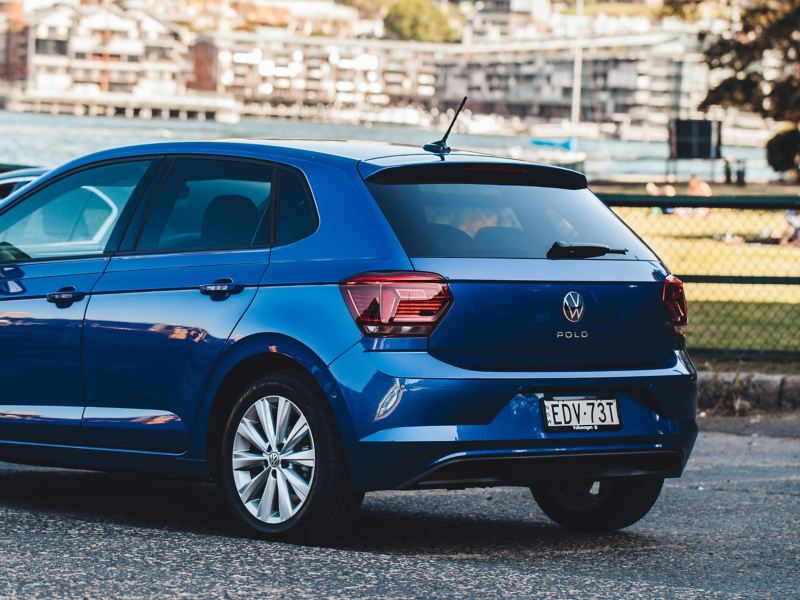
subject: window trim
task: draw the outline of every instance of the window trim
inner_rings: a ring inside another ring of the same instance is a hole
[[[116,254],[125,232],[134,215],[138,210],[140,204],[152,185],[154,176],[158,173],[164,158],[163,154],[143,154],[105,159],[78,166],[46,180],[34,179],[34,185],[25,191],[16,198],[0,207],[0,217],[28,199],[33,195],[66,178],[89,170],[106,166],[134,162],[151,161],[113,227],[103,252],[77,255],[36,257],[11,261],[0,261],[0,265],[9,265],[68,261],[110,257]]]
[[[275,192],[274,201],[271,203],[269,216],[270,218],[269,230],[270,238],[270,249],[276,246],[276,244],[278,237],[278,231],[277,227],[278,223],[278,207],[280,200],[281,176],[281,172],[280,168],[277,168],[275,178]]]

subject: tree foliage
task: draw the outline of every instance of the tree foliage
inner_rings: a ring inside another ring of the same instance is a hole
[[[457,34],[451,27],[447,17],[432,0],[397,0],[391,7],[384,20],[384,25],[387,31],[394,37],[404,40],[412,40],[426,42],[449,42],[456,41]]]
[[[708,64],[713,69],[727,69],[732,74],[710,91],[700,106],[701,111],[715,105],[740,107],[780,121],[800,122],[800,0],[756,0],[741,11],[741,28],[710,40],[705,52]]]
[[[767,143],[767,160],[772,168],[780,172],[796,168],[800,174],[800,133],[797,128],[800,118],[800,0],[752,0],[742,9],[740,22],[724,35],[706,37],[706,62],[712,69],[726,70],[729,75],[708,93],[699,106],[699,110],[706,110],[713,106],[739,107],[778,121],[787,121],[794,124],[791,128],[777,134]],[[699,14],[698,8],[704,0],[674,0],[665,3],[664,13],[689,19]]]
[[[700,0],[674,0],[672,1],[666,0],[663,5],[661,11],[662,16],[667,17],[677,17],[689,21],[696,21],[700,16],[699,5],[703,2]]]
[[[800,131],[795,126],[780,132],[770,139],[766,146],[767,158],[768,163],[776,172],[784,172],[792,169],[796,169],[800,170]]]

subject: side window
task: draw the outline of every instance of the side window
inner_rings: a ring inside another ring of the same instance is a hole
[[[35,192],[0,216],[0,261],[23,260],[34,258],[63,257],[102,254],[121,214],[151,163],[150,159],[109,164],[87,169],[60,179]]]
[[[310,235],[318,228],[318,217],[306,184],[301,176],[293,171],[281,170],[280,175],[277,224],[277,244],[287,244],[301,239]]]
[[[231,160],[201,159],[177,159],[162,186],[137,244],[137,251],[183,251],[237,248],[269,244],[269,210],[275,169],[269,165]]]

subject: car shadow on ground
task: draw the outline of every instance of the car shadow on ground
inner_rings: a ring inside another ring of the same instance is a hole
[[[370,503],[362,509],[350,532],[335,547],[348,550],[399,555],[422,555],[461,559],[495,559],[505,557],[556,555],[560,553],[590,552],[611,548],[617,551],[634,550],[638,552],[656,548],[658,541],[651,536],[636,532],[588,533],[569,531],[556,525],[534,509],[516,517],[502,511],[502,503],[507,499],[499,499],[496,512],[489,504],[482,515],[469,511],[465,514],[455,510],[445,515],[436,505],[437,499],[431,498],[416,507],[396,508],[379,503]],[[474,496],[468,496],[467,502],[475,501]]]
[[[221,535],[237,535],[236,525],[227,513],[222,498],[213,483],[187,481],[152,475],[128,474],[42,468],[0,464],[0,508],[60,515],[98,522],[112,522],[135,527],[145,527]]]
[[[393,554],[469,557],[533,554],[557,554],[561,552],[591,551],[606,548],[641,551],[657,547],[658,541],[642,533],[584,534],[566,531],[548,522],[542,514],[533,516],[526,510],[518,517],[503,513],[500,503],[496,512],[491,505],[474,506],[482,500],[473,495],[453,496],[452,508],[441,508],[440,497],[397,493],[368,500],[347,535],[327,547],[332,549]],[[130,527],[174,531],[213,536],[234,537],[241,535],[225,506],[221,495],[213,484],[152,476],[10,466],[0,462],[0,509],[37,513],[74,518],[95,523],[107,522]]]

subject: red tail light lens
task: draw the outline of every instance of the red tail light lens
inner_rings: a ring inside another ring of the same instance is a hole
[[[444,278],[438,274],[421,272],[371,272],[358,275],[341,282],[340,288],[350,312],[365,335],[376,337],[415,336],[429,336],[452,304],[452,295]]]
[[[671,323],[676,334],[685,335],[688,322],[687,304],[686,302],[683,282],[671,275],[664,281],[663,296],[663,300],[667,315],[668,321]]]

